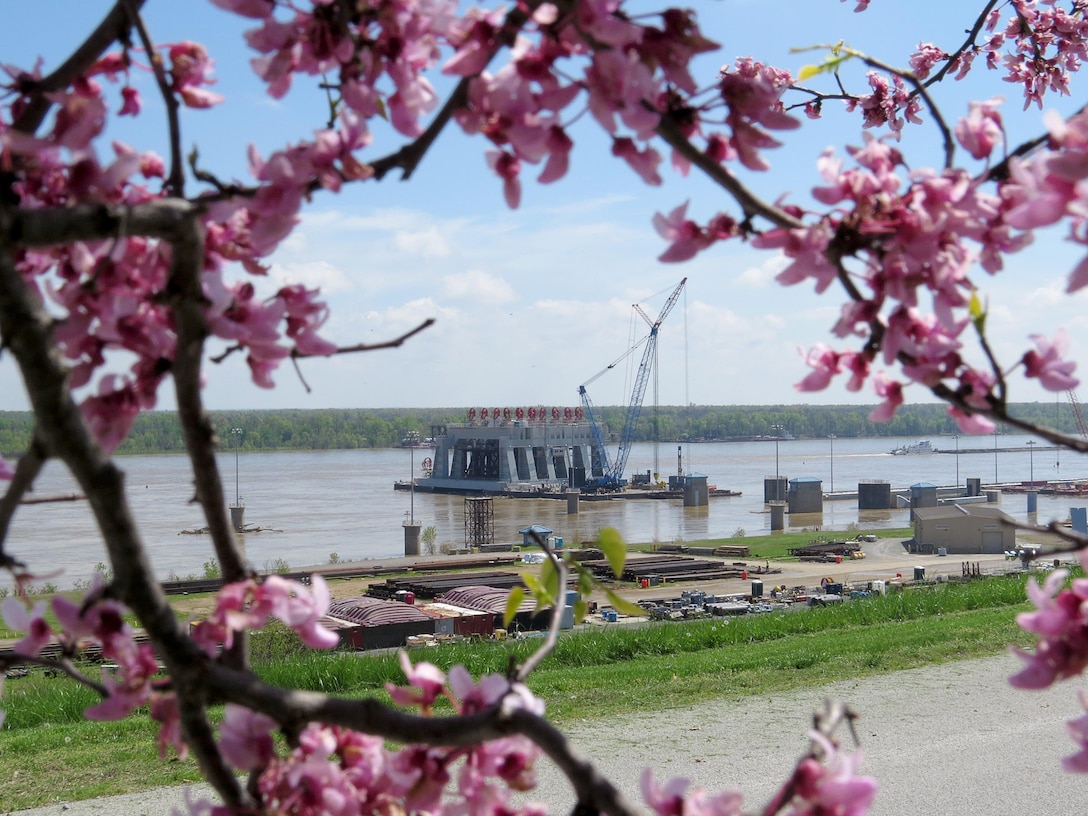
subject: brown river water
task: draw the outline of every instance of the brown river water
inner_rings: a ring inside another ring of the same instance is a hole
[[[707,508],[685,508],[679,500],[581,502],[577,515],[568,515],[566,501],[539,499],[495,499],[494,508],[495,540],[520,543],[517,530],[536,523],[550,528],[569,545],[592,539],[602,527],[616,527],[629,541],[665,543],[731,536],[741,528],[751,535],[769,532],[770,518],[763,504],[763,478],[776,475],[820,478],[825,490],[856,490],[858,481],[884,480],[897,489],[921,482],[950,486],[976,476],[985,484],[997,482],[1088,478],[1088,458],[1026,444],[1029,436],[1001,435],[994,453],[994,437],[959,438],[960,449],[983,449],[975,453],[892,456],[889,450],[912,439],[828,439],[779,441],[772,441],[688,444],[682,448],[684,472],[704,473],[719,488],[742,492],[741,496],[711,498]],[[260,453],[224,454],[220,461],[227,500],[244,499],[247,524],[265,529],[243,535],[246,558],[259,570],[285,561],[293,570],[328,563],[333,552],[342,561],[392,557],[403,553],[403,523],[410,514],[425,527],[435,525],[438,543],[461,547],[465,541],[463,497],[393,491],[393,483],[418,471],[426,450],[385,449],[377,450]],[[159,578],[199,576],[212,554],[209,537],[183,533],[205,526],[198,507],[191,503],[192,477],[185,457],[156,455],[119,458],[126,473],[129,499]],[[85,501],[22,506],[17,513],[5,548],[39,574],[63,567],[64,573],[52,581],[62,588],[88,578],[106,553]],[[854,523],[867,528],[907,527],[909,510],[858,511],[856,500],[826,501],[822,515],[787,516],[787,529],[845,530]],[[78,492],[63,468],[50,463],[36,485],[36,496]],[[1059,498],[1040,495],[1038,521],[1068,518],[1070,506],[1088,506],[1088,498]],[[654,469],[655,453],[652,443],[633,447],[627,473]],[[677,472],[677,445],[662,443],[656,450],[662,478]],[[1028,521],[1025,495],[1003,494],[1000,507],[1021,521]],[[934,448],[954,450],[953,438],[933,438]]]

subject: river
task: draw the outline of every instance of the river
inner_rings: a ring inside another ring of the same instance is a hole
[[[495,499],[494,508],[495,541],[521,542],[517,530],[533,524],[545,525],[570,544],[592,539],[601,527],[617,527],[628,541],[665,543],[730,536],[742,528],[750,535],[769,532],[770,518],[762,502],[764,477],[819,477],[825,490],[855,490],[859,481],[886,480],[895,489],[926,481],[943,487],[979,477],[983,483],[1088,478],[1088,457],[1027,444],[1028,436],[1003,435],[995,437],[959,437],[959,447],[981,452],[891,456],[892,447],[917,440],[849,438],[689,444],[682,447],[684,473],[705,473],[717,487],[742,492],[740,497],[712,497],[707,508],[684,508],[679,500],[581,502],[579,514],[568,515],[564,500]],[[465,545],[463,497],[393,491],[393,483],[419,468],[426,450],[385,449],[340,451],[224,454],[220,461],[228,501],[240,495],[246,506],[246,524],[267,529],[242,535],[247,558],[259,570],[285,561],[292,569],[328,563],[334,552],[340,561],[386,558],[403,554],[403,523],[410,513],[422,526],[436,526],[438,544]],[[148,455],[118,458],[126,474],[131,504],[159,578],[199,576],[212,553],[209,537],[182,533],[205,525],[198,507],[191,503],[193,479],[183,456]],[[63,566],[64,574],[53,581],[61,588],[90,577],[97,563],[105,561],[104,547],[85,501],[25,505],[17,512],[5,549],[41,574]],[[825,501],[822,515],[786,516],[787,529],[846,530],[851,523],[871,528],[908,527],[908,510],[858,512],[856,500]],[[76,493],[73,482],[58,464],[50,463],[38,479],[36,496]],[[1038,521],[1068,518],[1070,506],[1088,505],[1088,498],[1062,498],[1040,495]],[[631,452],[628,473],[654,469],[654,445],[637,444]],[[663,478],[677,471],[677,445],[663,443],[656,449]],[[1007,494],[1001,497],[1001,508],[1020,521],[1028,521],[1025,495]],[[954,438],[934,438],[934,447],[954,450]]]

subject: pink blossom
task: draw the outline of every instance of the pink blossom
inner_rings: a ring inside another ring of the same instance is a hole
[[[316,649],[334,648],[339,642],[338,635],[320,625],[320,618],[327,614],[330,598],[330,594],[325,581],[321,575],[315,573],[311,578],[311,586],[309,590],[298,582],[285,579],[277,575],[268,576],[254,591],[254,606],[256,610],[268,612],[296,631],[306,645]]]
[[[160,671],[151,645],[143,644],[132,650],[115,656],[119,665],[116,672],[103,668],[103,683],[108,694],[104,701],[85,710],[83,716],[96,721],[109,721],[121,719],[137,708],[148,703],[153,693],[152,677]],[[169,712],[159,711],[165,715]]]
[[[787,286],[796,284],[812,277],[815,281],[816,294],[822,293],[837,279],[838,271],[827,259],[826,250],[832,234],[830,225],[822,223],[809,227],[794,229],[774,229],[753,238],[751,243],[755,248],[780,249],[792,262],[776,276],[776,281]]]
[[[995,99],[985,102],[971,102],[968,116],[960,120],[955,127],[955,135],[962,146],[976,159],[983,159],[988,157],[996,144],[1003,141],[1003,126],[998,108],[1002,101],[1001,99]]]
[[[651,768],[645,768],[640,775],[640,788],[643,800],[657,816],[743,816],[743,796],[737,791],[727,791],[711,796],[701,786],[689,791],[690,780],[683,778],[673,778],[662,787],[655,781]]]
[[[1076,367],[1076,362],[1062,359],[1068,351],[1069,343],[1068,335],[1063,329],[1059,329],[1052,342],[1043,335],[1035,334],[1029,337],[1036,345],[1036,350],[1026,352],[1022,359],[1027,377],[1038,378],[1043,387],[1051,391],[1065,391],[1075,388],[1080,381],[1071,375]]]
[[[729,110],[725,121],[732,129],[731,146],[743,165],[751,170],[767,170],[770,166],[759,153],[759,149],[776,147],[781,143],[769,136],[766,130],[794,129],[800,126],[799,121],[784,111],[780,97],[793,82],[788,72],[765,65],[749,57],[738,59],[733,67],[725,66],[719,73],[719,91]]]
[[[548,159],[537,181],[543,184],[551,183],[564,177],[567,173],[569,165],[569,156],[574,144],[563,128],[557,125],[553,125],[548,130],[546,145],[548,152]]]
[[[1017,688],[1038,689],[1047,687],[1056,681],[1079,675],[1088,665],[1088,622],[1085,617],[1085,604],[1088,599],[1088,579],[1075,579],[1067,589],[1065,584],[1069,574],[1067,570],[1055,570],[1047,576],[1042,587],[1032,578],[1026,584],[1027,597],[1036,607],[1035,611],[1017,614],[1017,622],[1021,628],[1041,636],[1033,654],[1014,647],[1013,652],[1026,664],[1023,670],[1009,679],[1010,684]]]
[[[399,655],[400,663],[410,687],[406,688],[387,683],[386,687],[394,701],[399,705],[414,706],[427,710],[432,707],[436,699],[444,693],[446,682],[446,675],[431,663],[421,661],[413,666],[406,652],[401,651]]]
[[[274,0],[210,0],[213,4],[220,8],[242,16],[257,19],[264,19],[273,13],[275,9]]]
[[[609,50],[594,52],[591,66],[586,70],[585,79],[589,94],[589,108],[596,121],[609,133],[615,135],[617,131],[616,116],[642,140],[650,139],[660,119],[660,114],[643,104],[656,101],[660,91],[660,83],[634,51]]]
[[[1073,741],[1078,744],[1080,750],[1075,754],[1062,758],[1062,769],[1070,773],[1088,773],[1088,713],[1068,721],[1066,726],[1067,732]],[[1088,697],[1082,689],[1078,695],[1083,708],[1088,711]]]
[[[0,481],[13,479],[14,471],[9,462],[8,462],[2,457],[0,457]]]
[[[666,216],[656,213],[653,219],[654,226],[660,236],[671,244],[658,259],[663,262],[679,262],[688,260],[714,242],[714,238],[692,221],[685,218],[689,201],[677,207]]]
[[[883,372],[879,372],[873,377],[875,393],[884,400],[868,415],[871,422],[885,422],[890,420],[895,414],[898,407],[903,403],[904,399],[901,383],[890,379]]]
[[[948,415],[955,420],[959,429],[965,434],[991,434],[995,429],[994,423],[981,414],[969,413],[955,406],[950,406],[947,410]]]
[[[149,715],[152,720],[160,724],[160,730],[157,738],[160,760],[164,760],[169,756],[170,748],[175,751],[179,760],[185,760],[188,755],[188,746],[184,740],[182,733],[179,710],[176,696],[173,692],[165,693],[156,692],[152,694],[149,709]]]
[[[137,89],[131,86],[126,86],[121,89],[123,101],[122,106],[118,113],[119,117],[128,115],[135,116],[139,114],[141,109],[141,100],[140,95]]]
[[[817,344],[811,348],[807,354],[802,353],[805,358],[806,365],[815,369],[801,381],[794,386],[797,391],[817,391],[824,390],[830,383],[834,375],[840,373],[840,354],[824,344]]]
[[[183,41],[169,46],[168,53],[170,64],[171,87],[187,106],[197,108],[209,107],[223,100],[222,96],[208,91],[204,86],[216,83],[212,75],[214,63],[202,45],[189,41]]]
[[[875,798],[878,787],[874,778],[855,775],[862,758],[860,752],[849,754],[836,747],[822,734],[813,730],[811,737],[815,743],[821,747],[824,758],[823,763],[809,756],[799,763],[792,779],[795,794],[791,816],[863,816],[867,814]]]
[[[53,634],[52,630],[44,618],[46,607],[45,601],[38,601],[29,610],[19,598],[6,598],[2,605],[2,616],[6,626],[11,630],[28,633],[12,647],[15,654],[36,657],[49,642]]]
[[[873,93],[847,101],[847,110],[853,110],[860,107],[864,117],[863,127],[869,128],[887,125],[897,139],[906,121],[917,123],[921,121],[918,115],[921,109],[920,103],[917,97],[910,94],[903,80],[898,76],[888,77],[872,70],[866,75]]]
[[[909,62],[911,69],[920,80],[928,78],[934,66],[939,62],[947,59],[949,54],[931,43],[920,43],[915,54],[911,56]]]
[[[271,717],[236,704],[227,704],[219,731],[220,735],[219,745],[225,759],[238,769],[247,771],[262,768],[275,756],[275,747],[272,734],[276,727],[276,723]]]
[[[488,165],[503,181],[504,196],[507,204],[511,209],[516,209],[520,205],[521,187],[518,177],[521,165],[517,157],[504,151],[487,151],[486,156]]]
[[[475,75],[484,69],[498,47],[497,37],[506,11],[500,8],[485,13],[477,9],[470,9],[458,26],[464,33],[451,33],[450,41],[452,46],[457,49],[456,54],[444,66],[443,73],[465,77]]]
[[[500,701],[507,692],[511,690],[511,683],[504,676],[497,674],[484,675],[477,684],[473,682],[471,676],[463,666],[459,664],[451,667],[449,677],[449,689],[460,702],[461,714],[469,714],[477,712]],[[407,656],[402,652],[402,666],[406,665]],[[427,665],[420,663],[417,667]],[[439,671],[437,676],[442,676]]]
[[[662,179],[657,170],[662,158],[655,149],[648,147],[640,150],[634,141],[625,137],[614,139],[612,150],[613,155],[624,159],[639,175],[645,183],[655,186],[662,184]]]

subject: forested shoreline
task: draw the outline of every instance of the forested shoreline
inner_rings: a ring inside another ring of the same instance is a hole
[[[837,405],[697,406],[644,407],[634,434],[635,441],[715,441],[779,435],[801,438],[825,437],[831,434],[841,437],[933,438],[958,432],[941,404],[904,405],[891,422],[880,424],[867,420],[873,406]],[[410,431],[427,438],[435,427],[467,421],[468,408],[432,408],[424,409],[320,409],[215,411],[212,415],[223,449],[249,451],[276,450],[321,450],[396,447]],[[184,445],[176,414],[167,411],[143,412],[136,418],[131,433],[116,452],[123,454],[183,453]],[[1051,403],[1022,403],[1011,406],[1011,413],[1028,421],[1053,427],[1070,434],[1078,431],[1072,404],[1064,400]],[[27,449],[34,421],[30,412],[0,412],[0,455],[15,456]],[[622,429],[626,409],[621,406],[598,406],[596,410],[614,435]]]

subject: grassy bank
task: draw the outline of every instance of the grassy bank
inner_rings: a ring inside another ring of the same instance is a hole
[[[1010,642],[1028,642],[1012,619],[1024,605],[1023,579],[1009,577],[900,593],[830,608],[740,618],[591,629],[562,637],[556,651],[531,678],[531,687],[548,701],[550,717],[559,724],[632,710],[655,711],[716,698],[737,698],[1000,652]],[[194,761],[158,762],[152,725],[140,714],[119,723],[90,723],[80,714],[92,697],[68,681],[37,674],[7,681],[1,703],[8,714],[0,739],[0,799],[7,811],[200,779]],[[394,655],[291,653],[289,638],[261,646],[268,656],[258,668],[265,678],[284,685],[352,696],[385,695],[384,682],[403,680]],[[525,655],[539,640],[427,649],[425,657],[443,667],[463,662],[474,675],[506,669],[510,657]]]

